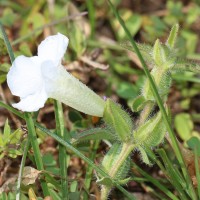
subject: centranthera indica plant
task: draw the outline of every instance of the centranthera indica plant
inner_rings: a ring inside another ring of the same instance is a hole
[[[45,102],[49,97],[60,101],[82,112],[90,115],[102,117],[106,125],[106,128],[98,128],[83,132],[70,142],[76,143],[92,139],[97,140],[105,139],[110,141],[112,145],[110,149],[102,160],[101,167],[108,174],[107,178],[97,173],[97,181],[101,186],[102,200],[107,199],[110,192],[114,186],[112,180],[122,185],[126,184],[130,180],[127,176],[130,169],[130,154],[136,150],[140,152],[142,161],[149,165],[151,164],[148,155],[148,150],[158,146],[163,141],[167,131],[160,111],[157,111],[155,99],[150,86],[149,80],[145,81],[141,95],[134,99],[132,103],[131,109],[135,112],[141,111],[139,118],[135,123],[128,113],[122,109],[120,105],[107,98],[105,101],[77,79],[68,73],[61,64],[61,61],[68,45],[68,38],[59,33],[58,34],[47,38],[38,46],[38,56],[30,57],[20,56],[16,58],[7,76],[8,85],[11,90],[12,94],[20,97],[21,101],[13,106],[21,110],[30,112],[35,111],[43,107]],[[172,80],[171,72],[183,70],[196,72],[200,70],[192,63],[180,61],[176,56],[176,51],[174,47],[179,26],[175,25],[172,29],[168,38],[164,45],[158,39],[154,44],[153,48],[145,45],[138,45],[144,57],[151,62],[152,69],[151,75],[157,87],[158,92],[164,104],[166,102]],[[169,118],[170,121],[170,112],[165,105]]]
[[[127,176],[130,169],[130,154],[136,150],[140,152],[141,160],[146,164],[151,165],[148,155],[149,150],[156,147],[163,142],[165,135],[167,131],[160,111],[156,111],[156,101],[150,87],[149,79],[147,79],[142,89],[142,94],[133,100],[131,109],[135,112],[141,111],[139,119],[134,123],[129,114],[122,109],[120,105],[115,103],[111,100],[107,99],[103,117],[104,122],[107,124],[107,128],[99,130],[99,128],[93,130],[93,137],[91,137],[91,130],[83,134],[77,139],[76,137],[76,143],[80,138],[80,141],[91,139],[106,139],[112,141],[112,146],[103,159],[101,165],[106,172],[108,173],[109,177],[103,177],[98,174],[98,183],[102,185],[101,190],[101,194],[102,200],[106,200],[113,186],[111,179],[116,181],[122,185],[126,184],[129,180]],[[139,47],[144,57],[151,62],[152,69],[151,71],[151,75],[157,87],[160,96],[164,104],[166,102],[172,81],[171,72],[182,71],[200,72],[199,66],[193,63],[187,61],[183,62],[183,60],[176,57],[175,43],[179,26],[175,25],[172,29],[168,38],[165,44],[162,44],[158,39],[152,48],[149,46],[138,44]],[[165,106],[168,116],[170,122],[170,112],[166,106]]]

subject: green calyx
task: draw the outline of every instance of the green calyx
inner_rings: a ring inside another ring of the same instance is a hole
[[[133,123],[131,118],[128,113],[123,110],[120,105],[113,102],[112,100],[108,99],[106,102],[106,104],[104,112],[103,119],[106,123],[112,130],[116,135],[120,142],[126,142],[131,139],[133,128]]]
[[[166,133],[166,128],[164,122],[163,123],[161,112],[158,112],[158,113],[147,121],[134,132],[134,143],[138,146],[145,148],[146,147],[154,147],[160,144],[163,140]]]
[[[116,143],[112,145],[112,146],[105,156],[103,160],[101,166],[102,164],[103,169],[113,178],[118,182],[124,183],[126,182],[125,180],[129,181],[126,178],[127,174],[130,169],[130,160],[131,162],[129,155],[123,162],[119,169],[118,169],[116,174],[111,174],[113,173],[112,169],[116,167],[120,161],[119,160],[119,156],[122,150],[122,144],[118,143]],[[99,181],[103,182],[105,186],[106,185],[110,183],[109,182],[107,179],[100,179]]]
[[[152,77],[156,83],[159,94],[164,101],[167,97],[171,83],[172,80],[171,75],[169,71],[157,68],[154,68],[151,72]],[[147,101],[148,100],[155,101],[155,99],[150,85],[149,80],[146,80],[145,84],[143,88],[143,95]]]

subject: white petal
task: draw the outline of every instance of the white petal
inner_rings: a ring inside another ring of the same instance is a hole
[[[43,61],[48,60],[54,61],[53,62],[55,66],[60,65],[58,64],[62,62],[61,61],[67,48],[69,40],[67,37],[59,33],[58,34],[53,36],[49,36],[43,41],[41,43],[38,47],[38,55]]]
[[[54,64],[49,61],[42,63],[42,73],[44,77],[45,83],[45,89],[49,97],[53,98],[62,102],[77,110],[90,115],[102,117],[104,112],[105,104],[104,100],[102,99],[90,89],[85,85],[66,71],[63,66],[58,66],[60,67],[55,68]]]
[[[38,92],[31,95],[26,96],[28,97],[23,98],[22,97],[20,102],[16,104],[12,104],[12,106],[22,111],[28,112],[32,112],[37,111],[41,108],[45,106],[44,105],[47,99],[48,98],[46,93],[44,89],[44,87],[42,90]]]
[[[22,98],[35,93],[43,87],[43,82],[41,74],[41,67],[39,58],[35,56],[36,57],[31,57],[29,58],[24,56],[20,56],[15,59],[7,75],[7,82],[10,89],[13,95],[19,96]]]

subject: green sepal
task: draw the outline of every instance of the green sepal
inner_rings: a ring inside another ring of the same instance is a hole
[[[114,143],[110,149],[109,150],[104,157],[102,161],[102,165],[105,170],[109,172],[109,170],[110,170],[112,166],[115,161],[116,157],[120,154],[122,146],[120,143]]]
[[[176,40],[179,28],[179,25],[177,24],[175,24],[172,28],[170,32],[169,36],[166,42],[166,45],[170,47],[170,48],[174,48],[174,47]]]
[[[149,63],[153,63],[153,58],[151,52],[152,54],[152,47],[150,45],[146,44],[137,43],[137,45],[143,57],[145,57],[145,61]],[[120,45],[121,46],[126,49],[135,53],[135,50],[133,48],[133,46],[132,46],[130,41],[123,41],[125,42],[121,42]]]
[[[175,63],[177,64],[172,68],[172,70],[180,72],[188,71],[196,73],[200,73],[200,64],[196,63],[193,61],[186,60],[182,59],[183,60],[179,60]]]
[[[114,143],[110,149],[104,157],[101,165],[102,165],[103,168],[109,175],[111,171],[110,171],[113,167],[114,166],[119,162],[119,155],[121,152],[122,148],[122,144],[116,143]],[[118,181],[124,179],[127,175],[127,174],[130,169],[130,157],[128,157],[124,162],[120,168],[115,176],[116,177],[111,177]]]
[[[115,136],[108,130],[104,128],[92,128],[94,129],[87,130],[80,133],[78,133],[72,137],[74,138],[71,139],[71,143],[74,145],[78,143],[83,142],[90,140],[107,140],[111,141],[116,140]]]
[[[131,107],[131,110],[134,112],[138,112],[142,110],[148,103],[151,103],[151,101],[145,99],[144,96],[140,95],[141,96],[136,97],[133,101],[129,103]]]
[[[160,144],[163,140],[166,133],[166,129],[165,124],[162,119],[162,115],[161,112],[158,112],[155,116],[150,119],[136,130],[134,133],[134,140],[135,144],[144,147],[142,148],[149,147],[154,147]]]
[[[131,177],[127,177],[129,178],[126,178],[122,180],[118,180],[118,184],[122,185],[126,185],[131,179]]]
[[[139,150],[142,162],[143,162],[148,165],[151,166],[152,164],[149,159],[148,155],[146,151],[146,147],[145,149],[141,146],[137,147],[138,151]]]
[[[165,54],[162,48],[162,46],[159,39],[157,39],[154,45],[153,50],[153,57],[155,64],[159,67],[161,67],[163,63],[163,61],[164,63],[166,59]]]
[[[112,180],[108,177],[104,177],[102,178],[97,180],[96,183],[97,183],[101,185],[109,186],[109,187],[113,185]]]
[[[103,118],[106,123],[115,133],[119,139],[121,141],[125,142],[129,140],[130,139],[133,128],[133,125],[132,120],[128,113],[127,113],[122,109],[120,105],[113,102],[112,100],[108,99],[107,99],[105,108]]]
[[[158,90],[160,97],[165,101],[168,95],[170,86],[171,86],[172,79],[171,75],[169,71],[163,70],[159,68],[154,68],[151,72],[151,74],[152,78],[153,78]],[[155,101],[155,98],[151,89],[151,87],[149,81],[150,80],[146,80],[143,90],[143,95],[147,101],[148,100]]]

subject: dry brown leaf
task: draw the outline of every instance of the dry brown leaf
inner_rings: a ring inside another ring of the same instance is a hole
[[[26,166],[28,167],[24,167],[24,170],[22,178],[22,182],[25,186],[35,183],[36,180],[41,172],[42,171],[39,171],[33,168],[34,167]]]

